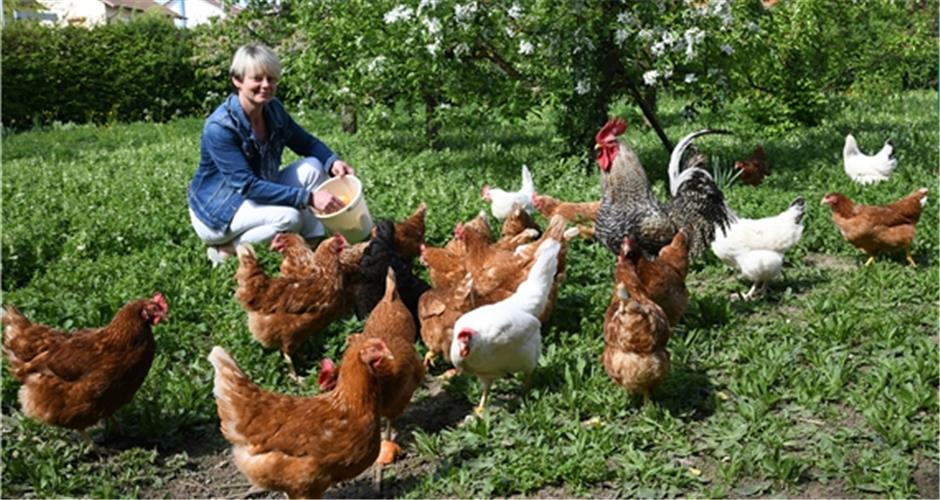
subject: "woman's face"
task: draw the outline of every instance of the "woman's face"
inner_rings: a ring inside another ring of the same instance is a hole
[[[263,106],[275,96],[277,84],[277,78],[270,76],[259,70],[251,70],[246,72],[243,79],[239,80],[235,77],[232,78],[233,84],[238,91],[239,97],[260,107]]]

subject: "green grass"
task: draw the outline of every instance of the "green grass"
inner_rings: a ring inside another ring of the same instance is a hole
[[[569,252],[568,275],[544,338],[543,353],[532,390],[522,398],[519,381],[498,381],[488,416],[475,422],[414,429],[409,454],[431,469],[393,469],[388,477],[400,497],[541,496],[799,496],[822,495],[910,497],[920,494],[913,475],[923,461],[936,472],[938,462],[938,140],[936,132],[937,92],[920,92],[887,97],[876,102],[849,101],[842,112],[817,127],[771,136],[739,117],[707,116],[686,123],[678,116],[679,103],[664,102],[663,119],[672,138],[705,126],[732,129],[737,135],[705,137],[696,142],[720,168],[748,155],[757,142],[764,143],[772,173],[758,189],[734,183],[725,191],[730,205],[743,216],[760,217],[779,213],[799,194],[807,199],[806,229],[802,241],[787,255],[784,272],[764,299],[744,304],[728,297],[750,286],[710,255],[694,265],[689,277],[691,307],[669,340],[674,369],[649,406],[643,407],[607,377],[600,362],[603,314],[612,289],[612,257],[599,245],[576,241]],[[184,193],[198,159],[200,118],[162,124],[63,127],[3,137],[2,303],[14,304],[33,320],[65,328],[103,325],[124,302],[161,290],[170,302],[170,320],[155,329],[158,351],[153,368],[136,398],[116,415],[120,428],[97,426],[91,434],[122,451],[98,458],[70,431],[48,427],[23,418],[5,365],[2,380],[2,497],[51,496],[131,497],[157,490],[186,465],[182,444],[218,431],[208,353],[212,345],[224,345],[255,380],[269,389],[298,394],[278,353],[261,349],[247,331],[244,313],[233,297],[235,261],[212,270],[189,224]],[[453,111],[438,152],[425,150],[420,118],[379,110],[363,118],[358,136],[341,135],[335,115],[308,113],[300,120],[347,158],[363,178],[372,216],[403,218],[422,200],[428,203],[429,242],[443,243],[457,221],[469,219],[484,206],[478,195],[481,184],[517,187],[521,163],[530,166],[539,191],[573,201],[599,198],[598,176],[584,174],[590,144],[581,157],[563,157],[561,143],[538,112],[520,125]],[[895,256],[862,268],[863,256],[841,238],[820,200],[827,191],[840,191],[865,204],[890,202],[922,186],[932,189],[912,251],[920,266],[914,270]],[[875,151],[888,136],[893,137],[900,165],[891,181],[868,187],[855,186],[842,171],[841,148],[850,131],[865,151]],[[662,195],[667,156],[653,133],[624,108],[631,124],[627,134]],[[301,365],[312,370],[321,355],[338,355],[345,335],[362,326],[352,319],[339,322],[304,348]],[[443,394],[473,405],[481,392],[475,379],[459,376]],[[262,262],[273,271],[277,258],[261,250]],[[416,406],[428,405],[433,397],[421,390]],[[600,425],[583,425],[597,416]]]

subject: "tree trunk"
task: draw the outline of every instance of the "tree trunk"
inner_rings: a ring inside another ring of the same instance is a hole
[[[357,113],[355,107],[345,104],[341,106],[341,124],[343,132],[351,135],[356,133],[358,129],[357,120]]]
[[[438,101],[437,96],[430,92],[425,92],[423,96],[425,105],[426,137],[432,150],[438,151],[440,147],[439,140],[439,133],[440,125],[437,116]]]
[[[656,104],[655,93],[652,94],[652,99],[645,95],[639,90],[634,82],[629,82],[628,89],[633,99],[640,107],[646,120],[656,133],[669,155],[675,147],[664,131],[656,115]]]

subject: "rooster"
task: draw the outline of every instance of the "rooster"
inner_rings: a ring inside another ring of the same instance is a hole
[[[481,191],[481,197],[491,205],[491,211],[494,217],[499,220],[505,219],[511,214],[514,204],[518,204],[524,208],[530,214],[534,212],[534,207],[532,203],[532,196],[535,192],[534,182],[527,166],[522,165],[522,184],[520,190],[512,192],[505,191],[501,189],[484,185]]]
[[[859,149],[853,134],[847,134],[843,150],[844,169],[847,175],[855,182],[865,185],[880,182],[888,179],[898,163],[893,151],[893,144],[890,139],[885,142],[883,148],[877,153],[871,156],[863,154]]]
[[[526,376],[526,386],[530,386],[532,374],[537,364],[541,349],[541,323],[538,318],[546,308],[554,281],[561,244],[556,240],[550,239],[540,245],[536,259],[525,281],[520,284],[515,293],[504,300],[477,308],[461,316],[454,325],[455,334],[450,347],[450,360],[458,370],[475,374],[482,382],[483,390],[480,402],[474,411],[480,415],[484,410],[492,380],[508,374],[523,372]]]
[[[680,163],[684,152],[695,138],[707,134],[729,132],[707,129],[698,131],[685,136],[672,152],[668,166],[670,198],[667,203],[661,204],[654,195],[640,161],[630,146],[616,139],[627,129],[622,119],[611,119],[596,135],[597,162],[601,172],[603,195],[595,224],[595,237],[614,254],[619,254],[624,237],[629,236],[646,259],[653,259],[662,247],[668,245],[680,227],[690,226],[689,241],[690,255],[700,256],[714,237],[716,229],[724,230],[730,222],[730,214],[722,193],[709,173],[700,164],[705,162],[701,155],[695,155],[684,170],[680,170]]]

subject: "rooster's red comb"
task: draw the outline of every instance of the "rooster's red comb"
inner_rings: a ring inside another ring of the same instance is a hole
[[[598,144],[605,142],[611,138],[619,136],[625,132],[627,127],[626,122],[621,118],[612,118],[600,129],[595,138]]]

